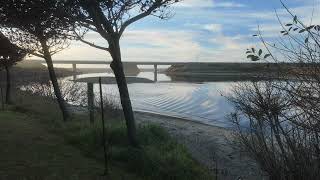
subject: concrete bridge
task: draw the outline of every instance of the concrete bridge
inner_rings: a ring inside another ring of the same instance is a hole
[[[77,65],[110,65],[111,62],[109,61],[93,61],[75,60],[53,60],[53,64],[70,65],[72,65],[72,68],[74,73],[73,78],[76,79]],[[158,72],[158,66],[161,65],[168,65],[187,64],[203,64],[199,62],[160,62],[152,61],[148,62],[140,61],[131,61],[129,62],[122,62],[130,65],[152,65],[154,68],[154,81],[157,82],[158,76],[157,78]],[[45,61],[41,60],[35,60],[41,63],[45,63]]]
[[[77,65],[110,65],[111,62],[105,61],[82,61],[76,60],[78,61],[72,60],[54,60],[53,63],[54,64],[68,65],[72,65],[73,73],[73,79],[76,80],[77,72]],[[158,65],[167,65],[186,64],[200,64],[202,63],[184,62],[122,62],[128,65],[152,65],[154,68],[154,82],[157,82],[158,69]],[[94,98],[93,83],[91,82],[87,82],[87,90],[88,106],[88,110],[90,119],[90,123],[94,121]],[[32,60],[35,61],[46,64],[45,63],[45,61],[41,60]]]

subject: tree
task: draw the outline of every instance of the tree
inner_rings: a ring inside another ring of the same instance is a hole
[[[45,59],[49,74],[60,109],[61,109],[64,121],[65,121],[69,118],[69,114],[67,110],[65,101],[62,96],[57,80],[57,79],[52,61],[52,56],[70,45],[68,39],[72,39],[71,30],[74,29],[74,24],[71,24],[69,19],[72,14],[74,8],[64,1],[60,0],[1,0],[0,5],[0,24],[3,31],[11,41],[18,46],[26,50],[27,53]]]
[[[270,176],[270,180],[287,180],[316,179],[320,177],[320,107],[320,40],[320,25],[312,24],[306,25],[282,3],[284,8],[292,17],[292,21],[284,24],[278,16],[280,25],[282,28],[280,39],[274,43],[268,42],[260,31],[255,36],[259,38],[267,52],[265,54],[262,49],[258,50],[254,48],[248,49],[246,53],[248,58],[254,61],[260,61],[275,62],[279,64],[278,69],[278,80],[273,80],[241,85],[234,89],[233,95],[228,99],[234,104],[236,111],[230,117],[235,123],[238,130],[237,137],[240,143],[257,161],[260,165]],[[244,122],[250,125],[243,127]],[[285,66],[282,62],[286,62]]]
[[[122,35],[128,26],[150,15],[165,19],[170,17],[169,6],[179,1],[180,0],[132,0],[128,1],[120,0],[75,0],[81,12],[81,16],[78,20],[78,24],[91,31],[96,32],[107,41],[109,47],[103,47],[87,41],[82,38],[84,37],[78,34],[78,38],[83,42],[91,46],[109,52],[112,58],[111,67],[115,75],[120,95],[123,110],[126,122],[128,137],[131,144],[135,146],[137,145],[135,121],[125,76],[122,62],[120,44],[120,40]]]
[[[16,62],[21,61],[22,61],[25,56],[26,56],[26,52],[20,48],[12,44],[7,37],[5,37],[0,31],[0,69],[3,68],[5,69],[6,73],[6,101],[5,99],[6,104],[10,104],[11,102],[11,86],[10,69]]]

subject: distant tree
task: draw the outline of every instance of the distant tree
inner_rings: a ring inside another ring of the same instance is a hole
[[[6,73],[6,101],[5,99],[6,104],[10,104],[11,102],[11,86],[10,69],[10,67],[17,63],[15,62],[22,61],[26,55],[26,52],[20,48],[11,43],[7,37],[5,37],[0,31],[0,70],[3,69],[5,69]]]
[[[91,31],[99,33],[107,42],[109,46],[105,47],[100,46],[88,41],[84,40],[82,36],[78,34],[78,38],[83,42],[93,47],[106,51],[111,54],[112,60],[111,67],[115,75],[120,94],[121,102],[126,122],[128,137],[131,144],[135,146],[137,145],[135,121],[127,85],[122,62],[120,46],[120,40],[123,33],[129,25],[148,16],[155,16],[165,20],[171,16],[169,6],[180,1],[178,0],[112,0],[75,0],[81,12],[81,17],[77,23],[83,27]]]
[[[66,1],[58,0],[0,0],[0,24],[3,31],[11,41],[18,46],[26,50],[27,53],[45,59],[49,73],[49,74],[60,109],[61,109],[64,121],[68,119],[69,115],[65,101],[62,96],[57,80],[52,60],[52,55],[53,55],[68,47],[71,36],[72,29],[74,29],[74,24],[71,24],[69,19],[72,14],[73,7],[68,5]]]

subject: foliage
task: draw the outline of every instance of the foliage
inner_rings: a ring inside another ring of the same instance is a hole
[[[82,0],[75,0],[74,3],[79,9],[78,22],[81,27],[86,28],[91,31],[97,32],[105,39],[110,43],[112,37],[120,38],[127,27],[133,23],[150,15],[165,19],[171,17],[170,13],[169,6],[175,3],[179,2],[179,0],[134,0],[130,1],[114,0],[99,0],[101,1],[94,0],[90,1]],[[100,47],[92,43],[84,41],[82,36],[77,36],[84,42],[94,47],[99,48],[103,50],[109,50],[109,48],[104,47]]]
[[[50,54],[53,55],[68,46],[68,39],[72,37],[72,30],[75,26],[70,22],[70,17],[73,11],[73,8],[63,1],[57,0],[2,0],[0,3],[0,13],[1,27],[8,38],[15,44],[21,48],[25,49],[27,52],[39,57],[43,57],[43,48],[40,42],[45,41],[50,48]]]
[[[126,127],[117,120],[109,120],[107,126],[106,132],[107,132],[109,151],[109,159],[111,162],[111,171],[114,166],[119,166],[143,179],[157,180],[168,179],[182,180],[201,179],[212,179],[208,172],[195,162],[187,151],[186,148],[176,142],[160,127],[153,125],[149,125],[139,126],[138,131],[138,137],[141,147],[137,149],[130,146],[126,136]],[[81,149],[87,156],[96,158],[101,162],[103,158],[102,151],[101,125],[96,124],[93,126],[88,123],[78,122],[74,122],[63,126],[63,132],[58,131],[58,133],[63,133],[67,141],[71,144]]]
[[[130,146],[127,137],[126,127],[123,122],[118,119],[112,119],[108,118],[106,121],[107,143],[109,146],[110,174],[122,175],[117,173],[120,169],[123,174],[130,174],[136,177],[131,179],[159,180],[166,179],[184,180],[199,179],[212,179],[207,170],[199,164],[195,162],[184,146],[180,145],[173,139],[168,134],[165,130],[158,126],[154,125],[142,125],[138,127],[137,134],[141,148],[134,148]],[[56,104],[51,100],[53,99],[27,93],[23,95],[20,91],[19,95],[24,100],[16,104],[13,110],[33,115],[31,116],[41,117],[41,123],[48,126],[49,131],[63,137],[67,143],[81,150],[84,155],[90,158],[94,158],[99,162],[103,163],[102,133],[101,122],[98,115],[95,124],[90,124],[87,116],[82,114],[73,116],[72,120],[66,123],[58,122],[59,116],[58,110],[55,108]]]
[[[136,135],[135,121],[125,75],[121,58],[120,39],[126,28],[133,23],[151,15],[159,17],[163,19],[168,16],[167,11],[169,6],[179,1],[180,0],[134,0],[130,1],[116,0],[93,0],[89,1],[85,0],[71,0],[67,2],[73,2],[78,11],[76,20],[78,25],[86,29],[97,33],[108,42],[108,47],[99,46],[91,42],[86,41],[82,35],[74,31],[76,34],[79,40],[93,47],[104,50],[110,53],[112,60],[110,66],[115,75],[119,90],[122,107],[126,122],[128,133],[128,137],[132,146],[138,146]]]
[[[255,36],[259,38],[266,49],[267,53],[263,53],[263,50],[257,50],[253,48],[247,51],[248,58],[254,61],[263,60],[270,57],[269,61],[279,63],[278,74],[280,81],[267,81],[255,83],[244,83],[238,86],[234,90],[234,94],[228,99],[235,105],[235,112],[230,115],[238,130],[237,137],[241,146],[247,150],[257,161],[265,171],[269,173],[270,179],[281,180],[285,180],[316,179],[320,177],[320,164],[319,160],[320,146],[320,126],[319,112],[320,96],[319,92],[320,82],[320,68],[319,64],[320,40],[320,30],[318,25],[306,25],[283,4],[288,13],[292,16],[292,22],[283,24],[278,17],[280,24],[283,29],[277,44],[273,43],[267,42],[260,31]],[[295,64],[290,68],[286,67],[282,67],[280,62],[291,63]]]
[[[26,52],[23,50],[19,48],[10,42],[8,38],[6,37],[0,31],[0,69],[5,67],[9,67],[13,65],[17,62],[23,60],[23,59],[26,55]]]

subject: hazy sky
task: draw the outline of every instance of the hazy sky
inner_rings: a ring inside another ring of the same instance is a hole
[[[221,61],[232,62],[247,61],[244,53],[247,47],[255,46],[259,42],[251,35],[256,33],[257,26],[260,25],[264,35],[267,39],[271,41],[278,36],[281,29],[275,15],[275,9],[285,22],[289,22],[289,17],[282,7],[279,0],[184,0],[173,8],[175,15],[169,20],[160,20],[154,17],[149,17],[132,25],[125,33],[121,40],[121,44],[123,57],[123,61],[186,61],[217,62]],[[110,60],[109,56],[106,52],[92,48],[79,42],[73,42],[71,46],[66,50],[54,56],[54,59],[79,60]],[[319,11],[320,0],[283,0],[291,10],[306,22],[310,21],[312,14],[313,7],[315,7],[315,12],[313,18],[314,23],[320,24]],[[86,39],[99,44],[106,44],[104,40],[100,39],[98,34],[93,34],[89,33]]]

